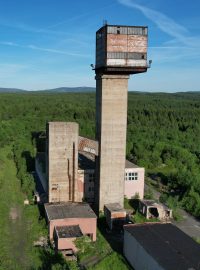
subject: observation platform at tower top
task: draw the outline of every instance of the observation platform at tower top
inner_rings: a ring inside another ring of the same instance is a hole
[[[96,32],[96,60],[95,69],[96,73],[111,74],[135,74],[139,73],[146,72],[149,66],[147,62],[148,35],[148,27],[144,26],[134,26],[112,25],[107,25],[107,24],[102,27]]]

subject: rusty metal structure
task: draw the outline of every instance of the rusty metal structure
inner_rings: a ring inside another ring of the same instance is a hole
[[[127,116],[127,103],[128,83],[129,75],[146,72],[148,67],[147,60],[148,27],[138,26],[105,25],[96,32],[96,61],[95,65],[96,81],[96,139],[99,143],[99,156],[96,157],[96,172],[95,195],[96,212],[103,209],[105,205],[117,203],[123,208],[124,196],[124,174],[125,164],[126,142]]]
[[[96,72],[100,72],[108,74],[134,74],[144,72],[146,71],[148,66],[147,61],[147,48],[148,32],[148,28],[143,26],[135,26],[105,25],[96,32],[96,63],[95,68]]]
[[[91,139],[80,136],[79,135],[78,142],[78,150],[81,151],[93,154],[96,156],[98,156],[98,142],[94,140],[91,140]]]

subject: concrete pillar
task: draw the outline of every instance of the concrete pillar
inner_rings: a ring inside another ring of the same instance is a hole
[[[109,75],[97,74],[96,77],[96,138],[99,142],[99,156],[96,161],[96,173],[97,183],[95,187],[95,202],[97,210],[103,210],[104,204],[115,203],[119,203],[123,208],[124,194],[124,175],[125,165],[126,143],[127,115],[127,101],[128,83],[129,75]]]
[[[80,201],[79,194],[77,190],[77,182],[78,160],[78,132],[79,127],[77,123],[63,122],[49,122],[47,125],[47,136],[48,140],[47,147],[47,158],[48,188],[49,202],[61,202],[76,201]]]

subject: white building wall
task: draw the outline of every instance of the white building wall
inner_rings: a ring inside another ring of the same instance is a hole
[[[127,168],[125,169],[124,184],[124,196],[126,196],[126,198],[130,199],[133,197],[137,194],[139,194],[139,198],[143,200],[144,194],[144,175],[145,171],[144,168],[141,168],[137,167],[139,168]],[[84,192],[83,196],[86,201],[90,202],[94,202],[95,197],[94,186],[94,181],[91,181],[90,176],[91,174],[95,174],[95,170],[93,169],[89,169],[85,170],[78,170],[78,178],[82,177],[82,182],[84,182]],[[136,173],[137,175],[137,180],[129,180],[128,178],[128,174],[131,173]],[[127,172],[127,176],[126,178],[126,174]]]
[[[164,270],[164,268],[159,265],[154,259],[154,258],[150,256],[142,246],[136,240],[130,233],[125,230],[124,231],[124,245],[123,250],[124,248],[124,254],[126,258],[131,265],[135,270]]]
[[[138,194],[140,199],[143,199],[144,195],[144,175],[145,171],[144,168],[139,168],[139,167],[137,168],[126,168],[125,170],[124,189],[124,195],[129,199],[130,199],[136,195],[137,194]],[[130,180],[129,177],[131,174],[133,174],[133,175]]]

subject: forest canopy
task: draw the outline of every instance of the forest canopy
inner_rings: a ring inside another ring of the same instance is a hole
[[[200,93],[183,93],[175,94],[153,93],[155,94],[129,92],[128,100],[127,137],[127,158],[139,165],[145,167],[147,173],[155,173],[159,175],[167,186],[169,191],[176,196],[186,210],[198,217],[200,216],[200,108]],[[13,151],[13,155],[18,171],[18,178],[20,179],[23,192],[29,197],[34,187],[30,172],[34,170],[34,158],[36,154],[36,134],[45,130],[47,121],[75,121],[80,124],[80,135],[95,138],[95,93],[67,93],[63,94],[35,93],[31,93],[0,94],[0,146],[12,145]]]

